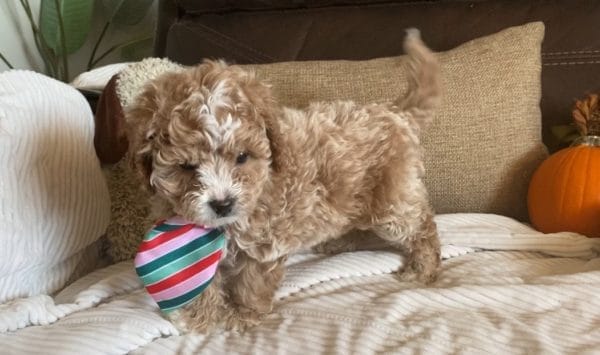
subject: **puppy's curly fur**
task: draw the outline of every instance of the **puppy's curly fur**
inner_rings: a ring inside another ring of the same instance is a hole
[[[167,73],[149,83],[126,114],[132,163],[152,193],[157,218],[177,214],[197,223],[225,229],[229,239],[228,252],[213,282],[200,297],[174,314],[173,319],[184,329],[205,331],[218,324],[239,329],[258,323],[261,317],[271,311],[274,293],[283,276],[286,254],[336,239],[354,230],[369,230],[406,254],[406,264],[400,276],[426,282],[432,282],[438,273],[440,258],[438,237],[422,176],[424,172],[419,135],[440,102],[440,71],[434,56],[422,42],[417,30],[410,30],[405,41],[410,79],[410,91],[395,103],[362,105],[351,102],[314,103],[304,110],[282,107],[275,102],[268,86],[238,66],[229,66],[219,61],[209,61],[183,72]]]

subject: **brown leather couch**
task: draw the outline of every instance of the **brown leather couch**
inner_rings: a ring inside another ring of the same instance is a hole
[[[230,62],[241,64],[287,61],[348,59],[361,60],[402,54],[401,45],[406,27],[418,27],[428,45],[438,51],[448,50],[468,40],[493,33],[507,27],[534,21],[544,21],[546,29],[542,58],[542,96],[543,140],[552,152],[561,146],[550,130],[553,125],[570,123],[572,106],[575,100],[591,92],[600,92],[600,0],[480,0],[476,1],[450,0],[392,1],[372,0],[160,0],[154,54],[187,65],[196,64],[204,58],[223,58]],[[123,157],[128,146],[122,128],[122,114],[114,89],[114,77],[97,104],[95,145],[97,153],[103,163],[115,163]]]
[[[541,104],[544,124],[543,133],[545,143],[555,148],[550,126],[569,121],[573,102],[587,93],[600,91],[600,0],[552,0],[540,1],[501,0],[473,1],[449,0],[439,1],[323,0],[160,0],[155,55],[164,56],[183,64],[194,64],[206,57],[226,59],[240,64],[298,60],[361,59],[399,55],[405,27],[418,27],[426,41],[434,50],[446,50],[468,40],[495,32],[509,26],[540,20],[546,24],[546,35],[543,46],[543,96]]]

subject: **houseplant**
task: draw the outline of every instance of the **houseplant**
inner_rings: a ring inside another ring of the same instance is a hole
[[[140,38],[135,38],[110,46],[104,50],[100,51],[109,27],[131,26],[140,22],[145,16],[154,0],[102,0],[101,12],[95,13],[94,0],[41,0],[38,20],[34,19],[34,12],[29,0],[19,0],[21,7],[26,14],[32,31],[36,47],[44,63],[44,74],[68,83],[70,76],[68,56],[80,50],[89,34],[93,16],[101,16],[104,24],[101,32],[96,39],[88,60],[86,70],[92,69],[103,59],[112,52],[119,50],[130,52],[137,47],[150,44],[153,36],[147,36]],[[0,52],[0,58],[9,68],[13,68],[7,56]]]

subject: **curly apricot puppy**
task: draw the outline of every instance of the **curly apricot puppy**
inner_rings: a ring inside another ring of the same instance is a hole
[[[440,71],[435,57],[421,41],[417,30],[409,30],[404,46],[409,58],[410,89],[407,95],[390,104],[359,105],[353,102],[314,103],[303,111],[279,106],[272,97],[269,87],[242,68],[211,60],[182,72],[165,74],[148,84],[126,115],[131,160],[153,194],[156,217],[167,217],[177,214],[197,223],[225,229],[229,239],[228,253],[210,287],[197,299],[171,316],[177,325],[186,330],[205,331],[219,324],[229,328],[241,329],[259,322],[262,316],[271,311],[274,293],[283,277],[285,256],[292,252],[338,238],[352,230],[369,230],[406,254],[406,264],[400,276],[426,282],[434,281],[440,265],[439,243],[426,189],[421,178],[424,173],[419,135],[440,102]]]

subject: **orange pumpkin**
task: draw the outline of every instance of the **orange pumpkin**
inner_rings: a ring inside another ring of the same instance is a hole
[[[535,228],[546,233],[565,231],[576,232],[591,237],[600,237],[600,137],[594,136],[580,138],[579,144],[558,151],[543,162],[533,175],[528,192],[528,206],[530,219]]]

